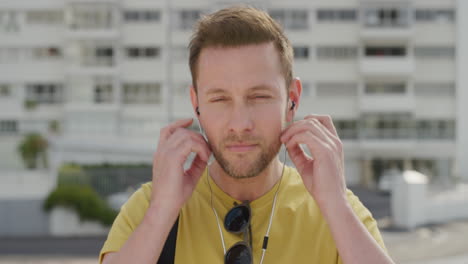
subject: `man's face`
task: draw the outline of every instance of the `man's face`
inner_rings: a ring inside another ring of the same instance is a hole
[[[199,107],[200,114],[199,119],[207,135],[210,146],[217,161],[227,174],[235,178],[246,178],[256,176],[266,168],[277,154],[281,145],[279,138],[285,119],[287,100],[287,94],[278,53],[272,43],[257,44],[231,48],[204,48],[200,55],[198,64],[197,95],[192,92],[192,102]]]

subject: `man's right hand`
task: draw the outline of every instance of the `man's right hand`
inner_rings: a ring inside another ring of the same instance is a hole
[[[153,189],[151,199],[151,206],[156,204],[168,210],[172,210],[178,214],[179,210],[191,195],[206,166],[211,154],[210,148],[208,144],[201,134],[187,129],[193,123],[193,118],[175,121],[161,130],[158,146],[153,161],[152,177]],[[184,171],[184,164],[191,152],[197,153],[190,167]]]
[[[161,130],[159,142],[153,161],[153,187],[150,204],[145,216],[139,226],[130,236],[127,241],[119,251],[106,253],[102,262],[106,264],[125,263],[155,263],[159,258],[165,242],[182,206],[191,195],[206,166],[211,153],[209,146],[201,134],[186,129],[192,124],[193,119],[185,119],[174,122]],[[184,171],[184,163],[191,152],[196,153],[196,157],[188,169]]]

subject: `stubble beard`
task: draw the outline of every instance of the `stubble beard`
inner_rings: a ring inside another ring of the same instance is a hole
[[[271,162],[275,158],[279,151],[282,143],[278,140],[273,142],[266,146],[260,144],[260,153],[253,158],[245,156],[246,162],[241,162],[240,160],[238,164],[233,164],[224,154],[224,153],[220,150],[224,148],[222,143],[216,146],[212,144],[210,144],[214,156],[219,164],[226,174],[235,179],[245,179],[254,177],[260,174]],[[237,138],[236,136],[229,136],[228,139]],[[248,163],[248,161],[253,159],[253,162]],[[227,139],[222,142],[229,142]],[[242,141],[241,139],[236,141]]]

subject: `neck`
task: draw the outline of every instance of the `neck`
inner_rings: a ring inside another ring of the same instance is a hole
[[[209,166],[209,174],[217,185],[227,194],[235,199],[242,201],[254,201],[269,191],[277,182],[281,178],[282,170],[282,165],[277,156],[261,173],[254,177],[242,179],[237,179],[227,175],[216,160]]]

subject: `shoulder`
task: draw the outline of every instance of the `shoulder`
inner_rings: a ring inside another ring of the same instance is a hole
[[[142,185],[139,189],[134,192],[122,207],[110,230],[107,238],[101,250],[99,260],[101,264],[103,257],[106,253],[118,251],[124,244],[141,222],[149,206],[152,188],[152,183],[149,182]]]
[[[134,192],[123,206],[122,205],[121,211],[130,211],[139,210],[143,209],[145,212],[147,208],[148,208],[151,196],[152,188],[152,182],[149,182],[142,184],[141,187]]]
[[[144,200],[150,201],[152,190],[152,183],[151,181],[143,184],[142,183],[141,187],[135,192],[139,194],[137,195],[143,196],[140,198],[146,199]]]

